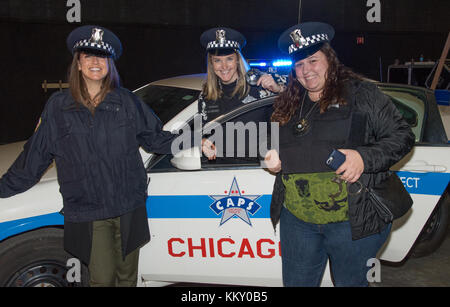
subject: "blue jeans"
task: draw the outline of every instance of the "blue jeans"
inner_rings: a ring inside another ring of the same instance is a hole
[[[349,221],[320,225],[303,222],[283,207],[280,219],[280,234],[282,261],[282,273],[284,286],[320,286],[328,258],[330,262],[331,274],[335,286],[368,286],[367,273],[371,267],[367,266],[368,259],[375,258],[378,251],[386,240],[390,232],[391,224],[380,233],[353,241],[351,237],[351,230]]]

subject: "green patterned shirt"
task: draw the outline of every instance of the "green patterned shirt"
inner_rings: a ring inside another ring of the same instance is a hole
[[[345,182],[337,178],[335,172],[324,172],[320,173],[296,174],[286,174],[281,176],[286,189],[284,206],[293,214],[298,218],[305,222],[317,224],[323,224],[347,221],[348,217],[347,187]]]

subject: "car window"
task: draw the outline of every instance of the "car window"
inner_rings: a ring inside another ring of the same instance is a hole
[[[264,105],[247,111],[221,124],[219,129],[215,129],[207,136],[216,140],[216,146],[219,156],[214,160],[209,160],[205,157],[202,158],[201,163],[203,169],[235,166],[246,167],[258,167],[260,164],[260,146],[266,146],[268,136],[270,136],[270,117],[273,110],[271,105]],[[220,145],[217,144],[217,141],[222,141]],[[219,133],[215,132],[220,129]]]
[[[253,102],[243,106],[222,116],[216,120],[221,123],[217,126],[220,126],[226,131],[227,123],[232,123],[231,127],[234,134],[234,140],[248,144],[250,140],[254,140],[255,136],[260,140],[264,147],[266,144],[266,137],[270,135],[270,123],[265,126],[258,123],[263,120],[255,120],[263,118],[268,121],[272,113],[272,106],[273,98],[266,98],[266,99]],[[227,168],[227,169],[240,168],[255,168],[260,166],[259,147],[256,148],[256,156],[253,151],[249,156],[247,152],[250,148],[246,146],[244,152],[245,157],[238,157],[236,153],[234,157],[219,157],[215,160],[208,160],[204,155],[201,159],[201,164],[202,170],[207,170]],[[181,171],[174,167],[170,162],[174,155],[155,155],[151,160],[148,167],[148,172],[164,172]],[[250,132],[248,123],[249,119],[255,121],[256,132]],[[237,133],[238,125],[243,126],[245,133],[240,135],[241,139],[237,138]],[[189,124],[192,129],[193,126],[193,120]],[[213,129],[209,136],[216,131]],[[224,156],[226,152],[226,148],[224,148]],[[242,124],[235,123],[242,121]],[[260,130],[261,126],[265,130]]]
[[[413,109],[402,103],[398,100],[392,97],[391,98],[392,102],[393,102],[402,115],[402,116],[408,124],[412,127],[417,127],[418,125],[418,116],[417,112]]]
[[[200,91],[192,89],[155,85],[150,84],[137,90],[135,93],[143,102],[150,106],[150,107],[158,116],[164,125],[177,114],[196,100],[198,99]]]
[[[421,93],[416,89],[411,88],[395,87],[381,87],[381,89],[385,94],[389,96],[406,121],[411,127],[413,132],[415,135],[415,141],[419,142],[421,139],[423,127],[425,111],[425,106],[426,96]]]
[[[147,169],[148,172],[170,172],[181,171],[172,165],[170,161],[173,157],[174,156],[170,154],[166,155],[157,154],[152,157],[152,158]]]
[[[387,95],[388,95],[409,125],[410,125],[415,136],[415,141],[420,142],[422,138],[422,133],[423,129],[426,103],[426,97],[424,93],[417,89],[398,86],[390,86],[380,85],[380,89]],[[223,168],[248,167],[258,167],[260,158],[256,157],[245,158],[239,157],[232,158],[222,157],[215,160],[209,160],[202,156],[201,163],[203,170]],[[237,122],[236,116],[254,117],[253,114],[264,112],[271,115],[272,109],[272,105],[268,101],[273,102],[273,97],[272,100],[266,99],[267,103],[260,105],[256,102],[243,107],[241,111],[233,111],[223,116],[221,127],[225,131],[227,122]],[[153,171],[167,172],[168,171],[180,171],[171,165],[170,159],[174,156],[170,155],[164,156],[157,156],[152,159],[152,163],[148,166]],[[245,137],[247,142],[250,136],[246,133]]]

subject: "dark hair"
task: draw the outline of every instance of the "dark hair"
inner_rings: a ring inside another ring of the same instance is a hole
[[[81,51],[74,52],[74,54],[72,62],[69,68],[68,74],[68,78],[69,88],[71,93],[74,100],[87,106],[92,100],[88,92],[87,87],[81,72],[78,68],[78,63]],[[101,101],[105,98],[106,94],[115,88],[120,87],[120,78],[116,67],[113,58],[107,58],[108,66],[108,71],[107,75],[103,80],[101,89],[94,99],[97,98]]]
[[[326,77],[324,89],[318,102],[321,113],[325,112],[330,104],[338,104],[342,105],[346,104],[345,97],[345,83],[352,79],[363,79],[362,76],[355,73],[349,68],[340,63],[335,51],[333,49],[328,43],[325,43],[320,50],[324,53],[328,63],[328,67]],[[295,68],[293,68],[290,73],[287,89],[278,96],[274,104],[274,111],[271,118],[272,121],[279,122],[282,126],[288,122],[299,106],[299,102],[302,96],[306,91],[297,79],[295,72]]]

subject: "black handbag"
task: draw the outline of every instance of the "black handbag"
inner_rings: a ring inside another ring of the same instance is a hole
[[[376,211],[380,218],[386,223],[391,223],[392,221],[401,217],[411,208],[413,201],[397,174],[393,172],[392,174],[383,181],[373,187],[365,188],[365,189],[368,194],[368,200]]]
[[[400,179],[394,171],[385,180],[372,187],[364,187],[362,183],[358,181],[360,187],[358,191],[355,193],[348,191],[349,195],[354,195],[358,194],[362,191],[365,191],[368,195],[367,199],[380,217],[385,223],[390,223],[394,220],[399,218],[405,214],[411,208],[413,201]],[[327,165],[334,170],[337,170],[341,164],[345,162],[345,156],[337,150],[333,149],[326,162]]]

